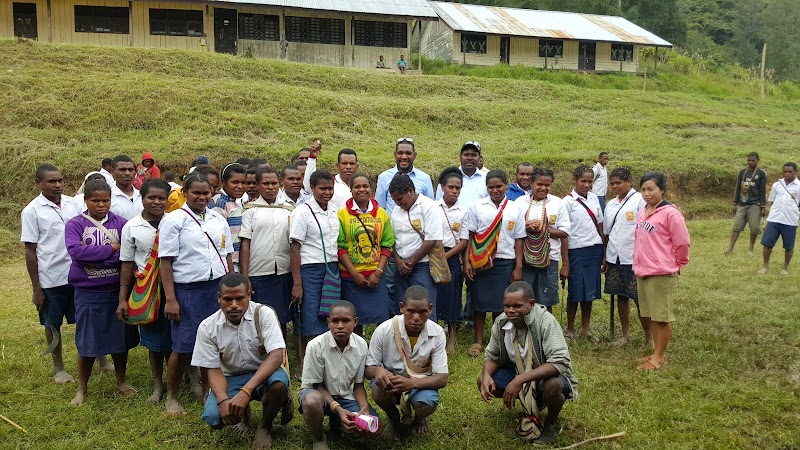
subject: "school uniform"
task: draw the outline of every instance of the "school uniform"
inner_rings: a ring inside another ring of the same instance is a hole
[[[590,191],[585,199],[574,190],[563,198],[570,220],[569,254],[570,270],[568,281],[568,302],[592,301],[601,298],[601,266],[603,258],[603,242],[595,223],[602,224],[605,218],[597,196]]]
[[[64,237],[67,250],[72,260],[68,278],[69,282],[75,289],[75,319],[76,325],[75,338],[78,354],[82,357],[95,357],[125,352],[138,345],[138,333],[135,327],[127,325],[116,317],[118,302],[120,270],[119,252],[112,249],[112,239],[103,232],[91,221],[80,215],[69,220],[65,226]],[[126,220],[110,211],[100,222],[118,242]]]
[[[208,206],[226,219],[231,233],[233,248],[232,259],[238,273],[239,253],[241,245],[239,237],[239,233],[241,228],[243,211],[241,202],[231,197],[223,190],[214,196]]]
[[[81,213],[80,206],[71,197],[63,195],[58,206],[41,193],[21,211],[21,242],[36,244],[36,253],[40,286],[44,293],[46,300],[46,310],[38,313],[41,326],[49,323],[58,330],[66,317],[68,325],[75,323],[74,290],[68,281],[71,259],[66,249],[64,235],[66,222]]]
[[[120,262],[134,262],[134,274],[143,271],[151,254],[155,239],[158,223],[153,224],[144,219],[141,213],[126,223],[122,230],[122,237],[120,241]],[[159,309],[156,321],[152,323],[139,326],[140,344],[152,352],[167,353],[172,351],[171,330],[171,325],[164,315],[165,305],[163,287],[160,287],[162,300]],[[126,279],[131,285],[132,290],[136,283]]]
[[[475,202],[468,210],[464,218],[464,225],[471,234],[485,233],[502,209],[502,215],[497,243],[497,250],[493,260],[493,267],[479,272],[475,274],[471,283],[472,287],[472,311],[478,313],[492,312],[498,314],[503,311],[503,292],[510,282],[511,276],[516,264],[516,253],[515,246],[516,240],[525,237],[524,213],[517,203],[509,201],[504,197],[499,206],[495,205],[490,197],[486,197]]]
[[[447,259],[451,275],[451,282],[447,284],[438,284],[437,301],[438,305],[436,319],[448,323],[457,322],[461,318],[463,278],[461,255],[457,254]],[[464,217],[468,209],[462,207],[458,201],[451,207],[447,207],[443,199],[438,201],[444,217],[443,226],[443,245],[446,253],[456,246],[460,241],[469,239],[469,232],[464,225]]]
[[[336,206],[329,202],[326,210],[323,210],[315,199],[311,198],[303,205],[291,213],[289,239],[300,243],[301,273],[303,292],[303,299],[300,310],[300,332],[302,336],[318,336],[328,330],[327,322],[324,317],[319,315],[323,283],[326,271],[337,276],[339,275],[337,252],[337,246],[339,231],[339,225]]]
[[[561,239],[549,237],[549,262],[547,267],[541,268],[535,267],[523,262],[522,279],[532,286],[535,295],[536,303],[550,307],[557,305],[559,301],[558,295],[559,289],[559,263],[561,259]],[[532,201],[531,196],[527,195],[520,197],[515,201],[523,212],[523,219],[527,214],[528,220],[541,220],[543,211],[547,217],[549,228],[563,231],[569,235],[571,226],[570,217],[565,202],[560,198],[549,193],[544,201]]]
[[[280,190],[276,198],[276,202],[286,203],[296,208],[297,207],[303,204],[311,198],[312,196],[306,192],[302,188],[299,193],[296,201],[291,199],[286,193],[284,189],[280,189]]]
[[[607,267],[605,275],[605,293],[638,300],[636,277],[632,270],[634,247],[634,235],[639,214],[646,207],[646,203],[639,192],[631,189],[621,201],[617,196],[608,202],[605,211],[607,219],[604,223],[604,234],[608,237],[605,256]]]
[[[787,184],[783,178],[774,183],[769,196],[769,200],[772,204],[767,219],[767,224],[761,242],[763,246],[773,248],[780,236],[785,250],[793,250],[795,242],[798,223],[800,216],[800,180],[796,179]]]
[[[408,211],[398,207],[393,211],[391,219],[395,235],[395,252],[401,258],[406,259],[411,257],[423,244],[424,240],[441,241],[444,235],[443,230],[444,214],[436,202],[422,195],[418,195],[416,200]],[[408,275],[402,275],[398,270],[395,275],[395,290],[397,298],[402,298],[406,290],[413,285],[421,285],[427,290],[433,309],[431,317],[437,317],[437,302],[438,288],[430,274],[429,261],[429,255],[424,255]]]
[[[476,169],[474,173],[470,176],[464,173],[462,168],[459,165],[459,169],[462,173],[462,189],[458,201],[463,207],[467,208],[480,199],[488,196],[488,192],[486,186],[486,173]],[[439,200],[443,198],[443,193],[442,186],[438,185],[436,192],[436,199]]]
[[[111,204],[110,211],[117,215],[129,220],[130,220],[142,212],[143,208],[141,196],[139,190],[133,187],[133,194],[131,198],[114,184],[111,185]]]
[[[334,177],[334,192],[333,196],[329,202],[335,204],[337,210],[344,205],[346,201],[353,197],[348,183],[344,182],[339,174],[335,174]],[[309,158],[304,176],[304,189],[308,192],[312,191],[310,184],[310,177],[317,169],[317,158]]]
[[[185,204],[180,208],[165,215],[159,226],[159,258],[172,257],[172,264],[175,295],[180,308],[180,321],[171,322],[171,335],[173,343],[173,351],[180,353],[192,353],[199,324],[217,310],[218,279],[227,273],[226,255],[233,251],[231,234],[226,220],[216,212],[207,208],[202,216],[196,214]]]
[[[292,278],[290,271],[290,254],[289,235],[292,206],[277,199],[271,206],[260,196],[247,205],[241,218],[242,222],[239,237],[250,241],[250,252],[248,274],[254,291],[252,300],[272,307],[277,314],[279,322],[283,325],[292,319],[290,303],[291,298]]]
[[[597,196],[602,211],[605,211],[606,205],[606,198],[608,187],[608,180],[607,168],[599,162],[592,167],[593,175],[593,183],[591,192]]]

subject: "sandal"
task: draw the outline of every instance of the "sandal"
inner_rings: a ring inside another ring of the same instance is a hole
[[[482,345],[477,343],[473,343],[469,348],[467,354],[472,357],[476,357],[479,355],[483,352],[483,347]]]
[[[564,331],[563,336],[567,341],[573,341],[577,336],[576,334],[572,332]]]
[[[652,361],[653,360],[648,360],[643,363],[637,367],[637,371],[638,370],[657,371],[662,370],[667,367],[667,361],[665,360],[660,366],[656,366]]]

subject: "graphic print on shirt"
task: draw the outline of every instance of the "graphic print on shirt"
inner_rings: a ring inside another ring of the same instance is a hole
[[[350,229],[348,234],[354,237],[355,248],[349,248],[348,253],[351,260],[354,265],[369,264],[379,261],[380,243],[379,236],[382,236],[383,230],[381,220],[368,215],[364,215],[359,218],[351,217],[348,224]]]
[[[89,246],[98,246],[111,245],[112,243],[110,238],[96,227],[92,226],[89,226],[84,229],[81,240],[84,245]],[[84,269],[90,279],[103,278],[115,275],[119,272],[119,268],[115,267],[109,268],[98,268],[92,265],[83,265]],[[120,240],[118,230],[114,229],[109,229],[109,231],[116,239],[118,243]]]

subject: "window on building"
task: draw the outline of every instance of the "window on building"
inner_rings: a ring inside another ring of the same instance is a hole
[[[539,39],[539,57],[558,58],[563,58],[563,53],[564,45],[563,40],[551,40]]]
[[[238,31],[240,39],[276,41],[280,40],[279,16],[275,15],[252,14],[244,13],[238,13]]]
[[[309,17],[285,16],[285,31],[287,40],[293,42],[301,42],[323,44],[333,44],[344,45],[345,41],[345,21],[341,19],[315,18]]]
[[[360,46],[392,47],[397,48],[407,48],[407,23],[369,21],[353,20],[354,44]]]
[[[74,5],[75,25],[75,32],[129,34],[129,7],[112,7],[98,6]]]
[[[461,53],[470,53],[487,54],[487,37],[483,34],[479,34],[461,33]]]
[[[198,10],[149,9],[150,21],[150,35],[181,36],[201,36],[203,32],[203,12]]]
[[[632,44],[611,44],[611,61],[620,61],[633,62],[633,53],[634,49]]]

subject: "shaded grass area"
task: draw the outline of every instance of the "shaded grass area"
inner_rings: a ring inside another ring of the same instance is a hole
[[[691,262],[682,275],[678,293],[677,318],[667,371],[646,374],[634,370],[637,358],[646,354],[641,331],[633,324],[633,343],[627,349],[614,348],[606,340],[596,347],[582,341],[572,345],[571,352],[579,382],[580,401],[568,403],[563,412],[565,429],[557,443],[563,446],[591,437],[622,431],[628,433],[620,441],[588,445],[582,448],[668,448],[672,449],[789,448],[800,446],[800,321],[796,320],[800,270],[794,262],[791,276],[756,275],[761,257],[747,255],[742,242],[733,257],[720,256],[728,240],[728,221],[693,221],[689,223],[692,240]],[[23,261],[15,257],[0,267],[0,277],[20,281],[0,286],[0,321],[4,324],[0,336],[0,412],[29,430],[26,436],[0,421],[0,448],[246,448],[251,442],[226,431],[213,433],[200,419],[201,407],[186,390],[182,397],[190,415],[174,420],[163,415],[163,403],[155,407],[146,404],[150,382],[146,351],[140,347],[131,352],[129,380],[140,392],[128,400],[115,394],[113,375],[93,375],[87,404],[77,409],[69,405],[76,386],[58,386],[50,382],[50,361],[37,355],[46,345],[33,309]],[[348,438],[335,442],[332,448],[407,448],[411,449],[518,448],[524,444],[514,438],[512,425],[520,410],[508,411],[497,400],[487,405],[480,400],[475,383],[482,361],[465,356],[471,337],[465,329],[459,333],[458,353],[450,360],[450,383],[442,392],[442,404],[432,419],[432,433],[428,439],[414,438],[394,446]],[[311,437],[299,414],[286,428],[275,428],[275,448],[311,448]],[[608,298],[596,302],[591,326],[596,336],[608,334]],[[75,375],[74,327],[65,327],[67,369]]]

